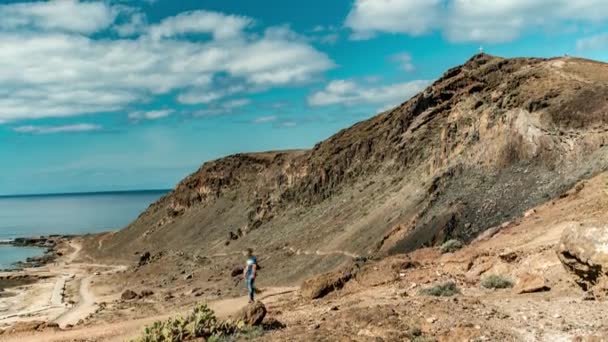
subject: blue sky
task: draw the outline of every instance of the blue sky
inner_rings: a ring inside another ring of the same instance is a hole
[[[203,162],[237,152],[310,147],[343,128],[407,100],[443,73],[446,69],[465,61],[483,46],[485,52],[503,56],[560,56],[566,54],[608,61],[608,4],[603,0],[334,0],[330,1],[240,0],[126,0],[86,1],[66,0],[45,2],[1,1],[0,11],[0,194],[11,194],[169,188]]]

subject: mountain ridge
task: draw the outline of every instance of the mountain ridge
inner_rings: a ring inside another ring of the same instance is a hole
[[[573,58],[502,58],[480,53],[462,65],[452,68],[425,90],[399,106],[343,130],[308,150],[243,153],[208,162],[177,185],[175,189],[154,204],[133,223],[120,232],[92,239],[86,249],[92,258],[135,260],[134,251],[165,251],[170,265],[180,255],[203,256],[235,253],[250,245],[271,258],[277,281],[292,282],[314,273],[334,268],[349,261],[343,256],[305,256],[292,253],[299,250],[346,251],[354,255],[375,256],[404,252],[456,238],[469,241],[485,230],[517,217],[527,209],[556,197],[576,183],[606,169],[608,130],[602,127],[608,122],[608,66],[603,63]]]

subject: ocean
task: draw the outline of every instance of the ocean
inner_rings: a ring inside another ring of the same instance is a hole
[[[127,225],[152,203],[168,192],[169,190],[68,194],[46,195],[12,196],[0,197],[0,240],[11,240],[18,237],[30,237],[55,234],[77,234],[96,233],[119,229]],[[37,248],[19,248],[8,246],[0,246],[0,269],[11,268],[15,262],[24,260],[28,257],[41,255],[43,251]]]

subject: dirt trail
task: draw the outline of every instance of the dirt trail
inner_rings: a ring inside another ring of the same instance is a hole
[[[147,325],[155,321],[165,319],[171,316],[185,313],[183,312],[173,312],[173,313],[140,319],[138,319],[109,324],[98,325],[62,331],[49,331],[33,334],[31,333],[0,337],[0,341],[5,342],[37,342],[41,341],[50,342],[58,342],[78,340],[120,342],[127,341],[136,338],[142,329]],[[244,296],[242,297],[220,300],[208,303],[210,307],[214,310],[217,316],[224,319],[234,315],[247,305],[248,297]],[[277,300],[282,296],[295,292],[299,288],[291,287],[280,287],[276,288],[269,288],[263,289],[263,293],[258,299],[266,304],[270,304]]]
[[[90,288],[93,276],[89,276],[81,280],[81,284],[79,290],[80,300],[78,304],[54,321],[57,323],[63,328],[67,325],[75,325],[81,319],[83,319],[90,314],[95,312],[97,306],[95,302],[96,298]]]
[[[93,281],[94,275],[88,275],[80,280],[79,296],[80,298],[78,304],[57,318],[55,321],[57,323],[63,328],[68,325],[75,325],[80,320],[95,312],[97,308],[97,297],[90,287]],[[103,272],[103,274],[110,274],[126,270],[129,267],[122,265],[110,265],[81,263],[72,263],[71,266],[75,266],[81,268],[109,268],[108,271]],[[77,242],[70,243],[75,250],[67,259],[73,261],[75,259],[82,248],[81,244]]]
[[[292,248],[294,247],[290,247],[285,249],[289,251],[298,255],[317,255],[321,256],[336,255],[341,255],[355,259],[360,257],[359,255],[346,251],[338,250],[324,251],[318,250],[312,251],[297,249]]]

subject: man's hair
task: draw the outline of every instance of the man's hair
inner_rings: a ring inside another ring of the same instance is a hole
[[[248,255],[252,255],[253,254],[253,250],[252,248],[247,248],[245,251]]]

